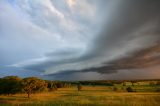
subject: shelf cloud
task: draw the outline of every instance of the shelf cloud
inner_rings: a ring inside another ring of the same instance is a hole
[[[121,0],[116,1],[110,0],[85,0],[81,1],[77,0],[65,0],[61,1],[57,0],[16,0],[0,0],[0,12],[1,10],[0,19],[0,71],[1,77],[8,75],[19,75],[23,77],[28,76],[36,76],[48,79],[74,80],[101,79],[126,79],[133,75],[137,78],[160,78],[160,76],[154,75],[160,72],[156,70],[160,63],[160,13],[160,2],[156,0],[133,0],[135,1]],[[148,77],[151,72],[153,73]],[[142,73],[144,74],[137,74]]]

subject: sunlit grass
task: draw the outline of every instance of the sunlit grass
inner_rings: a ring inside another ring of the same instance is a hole
[[[124,92],[119,91],[115,92],[112,90],[112,87],[102,86],[83,86],[83,87],[82,91],[77,91],[77,89],[76,87],[68,88],[62,88],[57,91],[44,93],[37,94],[33,94],[32,93],[31,98],[28,99],[26,94],[18,94],[10,96],[0,96],[0,106],[8,106],[12,105],[19,106],[159,106],[160,102],[160,93],[150,92],[136,92],[132,93]]]

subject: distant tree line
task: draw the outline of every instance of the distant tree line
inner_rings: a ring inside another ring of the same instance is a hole
[[[10,95],[18,93],[26,93],[28,97],[29,98],[31,94],[39,92],[54,91],[58,90],[58,88],[64,88],[74,86],[76,86],[78,91],[79,91],[83,90],[83,86],[88,85],[95,86],[99,85],[106,86],[113,86],[113,91],[118,91],[118,89],[115,85],[114,87],[115,84],[120,84],[122,86],[126,86],[126,90],[126,91],[131,92],[135,92],[135,89],[125,84],[127,83],[125,82],[130,82],[132,86],[137,85],[134,83],[139,83],[137,82],[141,80],[119,80],[121,81],[115,80],[109,80],[91,81],[59,81],[55,81],[39,79],[40,78],[35,77],[21,78],[17,76],[5,76],[7,77],[0,78],[0,94],[6,95]],[[160,81],[158,80],[156,81],[150,81],[149,86],[160,86]],[[160,88],[159,88],[155,91],[160,92]]]
[[[43,80],[36,77],[32,77],[24,78],[23,79],[17,76],[6,76],[8,77],[0,78],[0,94],[9,95],[15,94],[18,93],[26,93],[28,95],[28,99],[32,93],[42,92],[49,91],[54,91],[58,89],[58,88],[69,87],[72,85],[68,82],[53,81]]]
[[[110,81],[79,81],[80,84],[85,85],[94,85],[92,86],[97,85],[102,85],[109,86],[113,86],[114,83]]]

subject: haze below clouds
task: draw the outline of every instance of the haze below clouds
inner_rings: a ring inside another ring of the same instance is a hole
[[[11,75],[17,75],[22,77],[35,76],[47,79],[66,80],[86,80],[119,79],[151,79],[160,78],[160,73],[159,69],[160,61],[160,7],[160,2],[157,0],[133,0],[135,1],[121,0],[116,1],[110,0],[34,0],[0,0],[0,57],[0,77]]]

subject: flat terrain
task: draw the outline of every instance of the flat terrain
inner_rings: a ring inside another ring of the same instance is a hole
[[[28,99],[26,94],[18,94],[9,96],[5,96],[1,95],[0,98],[0,106],[13,106],[11,105],[18,106],[160,106],[160,93],[158,92],[152,92],[153,88],[155,88],[156,87],[147,86],[139,87],[135,86],[134,88],[141,91],[137,92],[132,92],[130,93],[126,92],[124,87],[117,87],[118,89],[117,91],[113,91],[113,87],[103,86],[83,86],[82,91],[77,91],[77,89],[76,87],[66,88],[62,88],[58,89],[58,91],[49,92],[37,94],[33,94],[32,93],[31,98]],[[146,91],[141,89],[143,88],[150,90],[150,92],[144,92]]]

